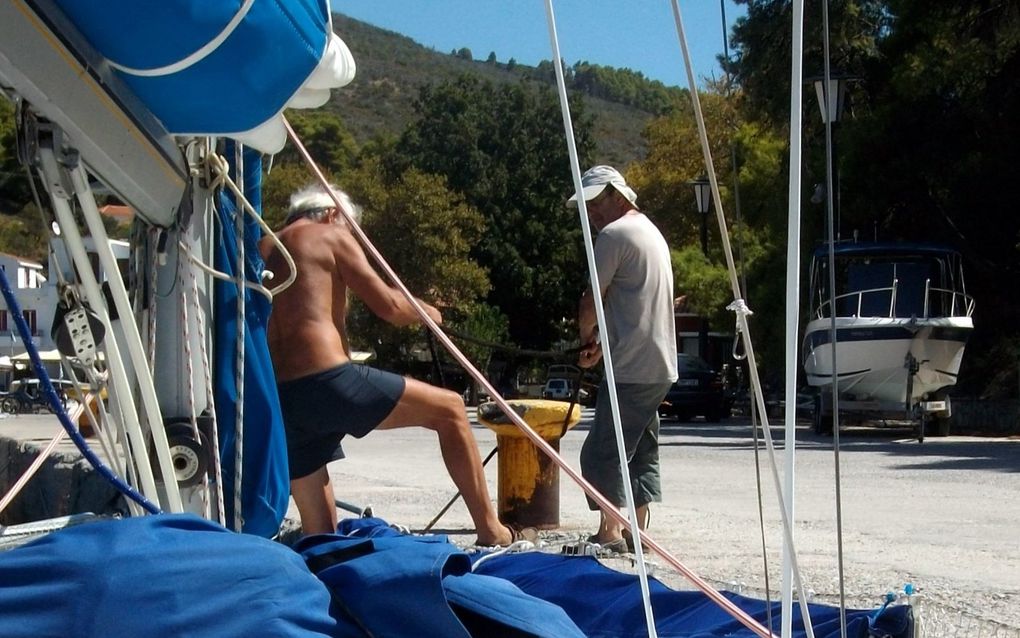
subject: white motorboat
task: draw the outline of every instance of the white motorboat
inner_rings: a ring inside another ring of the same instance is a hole
[[[815,431],[831,430],[831,385],[836,382],[841,407],[858,414],[901,413],[905,419],[933,417],[934,434],[948,435],[950,409],[946,389],[956,383],[965,346],[973,327],[974,300],[966,294],[960,254],[944,246],[910,243],[854,243],[834,246],[835,289],[831,291],[827,245],[816,249],[812,260],[810,282],[810,318],[805,330],[802,354],[808,384],[818,390],[815,400]],[[832,348],[832,329],[837,337]]]

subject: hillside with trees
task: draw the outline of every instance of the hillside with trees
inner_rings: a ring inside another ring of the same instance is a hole
[[[436,52],[400,35],[338,15],[333,23],[358,60],[358,77],[317,111],[287,113],[297,131],[329,175],[365,206],[363,226],[413,292],[441,306],[448,327],[481,339],[529,349],[561,348],[574,337],[573,317],[586,274],[576,213],[562,205],[572,187],[551,60],[532,68],[489,52]],[[976,299],[975,330],[963,366],[958,392],[991,397],[1014,396],[1020,343],[1020,303],[1013,292],[1020,265],[1020,217],[1015,213],[1020,183],[1015,177],[1020,103],[1020,2],[967,3],[912,0],[837,0],[830,4],[833,69],[853,76],[847,114],[837,129],[842,236],[947,243],[963,253],[969,291]],[[745,0],[747,13],[730,32],[729,82],[707,83],[700,92],[728,225],[746,281],[752,329],[766,379],[782,373],[788,192],[791,9],[789,0]],[[607,162],[621,167],[640,196],[639,202],[671,242],[677,287],[693,311],[710,316],[721,331],[733,324],[719,230],[710,222],[707,256],[700,250],[700,219],[689,182],[705,172],[689,94],[646,79],[638,72],[579,62],[564,69],[582,166]],[[14,155],[12,109],[2,103],[0,113],[0,221],[0,249],[34,257],[44,255],[40,218]],[[810,202],[816,184],[825,182],[825,143],[812,88],[804,87],[803,255],[824,237],[824,207]],[[421,329],[392,329],[356,310],[351,331],[389,367],[406,371],[426,359]],[[310,180],[292,148],[276,156],[264,187],[265,216],[278,224],[290,193]],[[805,76],[822,73],[821,8],[810,5],[805,23]],[[483,366],[493,354],[491,350],[465,341],[462,346]]]

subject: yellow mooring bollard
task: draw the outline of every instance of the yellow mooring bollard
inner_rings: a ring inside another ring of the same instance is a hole
[[[498,515],[503,522],[521,527],[533,527],[541,529],[556,529],[559,525],[559,468],[527,438],[525,434],[504,414],[495,402],[486,402],[478,407],[478,421],[496,433],[498,448]],[[560,438],[581,420],[581,406],[563,401],[532,399],[507,400],[513,410],[558,453]]]

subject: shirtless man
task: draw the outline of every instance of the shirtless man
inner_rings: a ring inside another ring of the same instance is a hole
[[[287,438],[292,494],[299,510],[304,534],[336,532],[337,522],[334,495],[326,464],[344,456],[339,442],[347,434],[360,438],[372,431],[419,425],[437,432],[445,465],[457,488],[461,491],[477,531],[479,545],[507,545],[514,533],[499,521],[489,496],[480,458],[461,397],[451,391],[351,362],[346,326],[348,290],[359,297],[374,314],[393,325],[402,326],[420,322],[411,303],[377,274],[327,191],[313,186],[295,194],[279,237],[295,262],[297,277],[293,284],[275,297],[267,335],[276,377]],[[276,273],[288,273],[286,262],[275,244],[266,237],[260,248],[268,269]],[[357,216],[361,212],[345,194],[335,190],[346,210]],[[419,300],[431,319],[441,324],[442,318],[437,309]]]

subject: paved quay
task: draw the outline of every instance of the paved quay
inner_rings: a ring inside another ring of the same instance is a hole
[[[912,583],[924,593],[941,619],[964,618],[1011,638],[1020,638],[1020,442],[1020,438],[955,436],[917,443],[908,430],[850,429],[841,434],[840,475],[843,530],[837,534],[834,454],[831,438],[815,436],[805,422],[796,429],[798,438],[794,515],[799,562],[807,586],[818,601],[832,603],[839,600],[837,550],[842,541],[846,597],[851,606],[876,607],[886,593]],[[765,545],[763,554],[755,465],[755,443],[748,420],[736,416],[720,424],[663,422],[660,440],[664,502],[653,507],[650,531],[655,538],[694,572],[719,587],[740,589],[751,595],[764,595],[765,555],[773,591],[780,586],[781,526],[772,476],[763,442],[759,442]],[[344,443],[348,458],[329,465],[338,499],[361,506],[371,505],[375,515],[416,530],[432,519],[455,492],[441,461],[438,443],[431,432],[415,428],[376,433]],[[593,533],[598,516],[588,510],[580,490],[563,474],[560,486],[560,530],[542,534],[551,548]],[[0,418],[0,436],[43,445],[60,427],[52,414]],[[474,538],[466,509],[460,500],[435,527],[459,544],[469,545]],[[575,469],[592,411],[586,409],[581,423],[561,440],[561,455]],[[684,579],[653,557],[653,573],[676,588],[689,588]],[[474,431],[482,458],[495,446],[494,433],[476,424]],[[493,499],[497,498],[497,457],[485,468]],[[771,431],[778,453],[782,454],[783,429],[774,426]],[[964,630],[939,635],[980,635]],[[616,559],[617,565],[627,568],[627,559]]]

